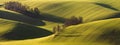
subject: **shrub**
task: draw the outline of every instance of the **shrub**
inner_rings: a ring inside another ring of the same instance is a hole
[[[40,18],[41,17],[40,12],[38,8],[31,8],[21,4],[22,3],[11,1],[10,2],[6,2],[5,5],[5,9],[11,10],[12,11],[16,11],[17,12],[25,15],[33,18]]]
[[[11,2],[6,2],[5,5],[5,9],[6,9],[19,12],[26,11],[27,11],[27,8],[29,7],[24,6],[20,3],[19,2],[15,2],[9,1]]]
[[[76,18],[78,17],[72,16],[71,18],[66,20],[64,23],[64,27],[71,26],[72,25],[76,25],[82,23],[83,19],[82,17]]]
[[[65,28],[72,25],[76,25],[82,23],[83,19],[82,17],[77,18],[77,17],[72,16],[71,18],[66,20],[62,26],[58,25],[54,27],[53,28],[53,33],[56,33],[57,36],[59,33],[60,32]]]

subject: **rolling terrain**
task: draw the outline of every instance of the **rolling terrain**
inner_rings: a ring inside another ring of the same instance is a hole
[[[3,8],[4,7],[4,3],[8,1],[4,1],[0,0],[0,35],[0,45],[118,45],[120,44],[118,39],[120,39],[120,35],[119,37],[120,31],[120,11],[119,13],[120,7],[119,5],[120,1],[118,0],[119,1],[111,0],[103,0],[105,1],[97,0],[74,0],[76,1],[68,0],[48,0],[44,1],[40,0],[30,0],[32,1],[26,0],[13,0],[16,1],[20,2],[23,4],[32,8],[36,7],[41,11],[40,13],[45,17],[47,17],[43,20],[42,20],[39,18],[34,18],[24,15],[20,13],[8,10]],[[83,17],[83,23],[76,25],[74,25],[67,27],[60,32],[59,33],[57,36],[56,33],[53,33],[53,27],[55,27],[57,25],[63,25],[65,20],[71,18],[72,16],[79,17]],[[8,0],[10,1],[12,0]]]

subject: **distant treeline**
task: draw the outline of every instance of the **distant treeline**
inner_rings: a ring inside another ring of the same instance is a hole
[[[37,18],[41,17],[41,16],[40,12],[38,8],[31,8],[27,6],[23,5],[22,4],[18,2],[10,1],[11,2],[7,2],[6,1],[5,6],[4,8],[9,10],[18,12],[25,15],[33,18]]]
[[[43,18],[48,19],[46,18],[40,14],[40,12],[38,8],[31,8],[27,6],[20,4],[22,3],[17,2],[9,1],[11,2],[6,2],[5,5],[5,9],[7,9],[13,11],[18,12],[27,16],[34,18]],[[54,27],[53,26],[53,31],[54,33],[62,31],[63,29],[69,26],[74,25],[81,24],[83,22],[83,18],[82,17],[78,17],[78,18],[74,16],[70,17],[72,18],[66,19],[65,20],[62,26],[58,25]]]
[[[62,30],[69,26],[76,25],[83,23],[83,18],[81,17],[78,18],[74,16],[70,17],[72,18],[66,20],[63,24],[62,26],[58,25],[54,27],[53,28],[53,32],[56,33],[57,36],[61,31],[64,31]]]
[[[35,19],[42,20],[50,21],[55,22],[60,22],[61,23],[62,22],[63,23],[65,19],[60,17],[54,16],[55,15],[41,13],[39,9],[35,7],[36,8],[31,8],[28,6],[24,5],[19,2],[9,1],[11,2],[6,2],[4,8],[8,10],[14,11],[20,13],[29,17],[31,17]]]

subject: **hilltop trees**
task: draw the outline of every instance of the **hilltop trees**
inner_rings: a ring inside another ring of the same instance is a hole
[[[78,18],[74,16],[73,16],[69,19],[68,19],[65,21],[63,26],[67,27],[68,26],[75,25],[79,24],[83,22],[83,18],[81,17]]]
[[[53,28],[53,33],[57,33],[61,31],[62,30],[62,26],[58,25],[54,27]]]
[[[72,25],[75,25],[83,23],[83,18],[81,17],[78,18],[74,16],[70,17],[72,18],[66,20],[62,26],[58,25],[54,27],[53,26],[53,31],[57,36],[59,33],[60,32],[65,28]]]
[[[66,20],[63,24],[62,26],[58,25],[54,27],[53,28],[53,33],[55,33],[55,37],[59,35],[59,33],[63,31],[63,29],[64,29],[69,26],[74,25],[81,24],[83,22],[83,18],[81,17],[78,18],[74,16],[70,17],[72,18]]]
[[[5,5],[5,9],[6,9],[19,12],[24,11],[28,10],[27,9],[27,7],[22,5],[21,3],[17,2],[13,2],[9,1],[11,2],[6,2]]]
[[[41,15],[39,9],[37,8],[31,8],[27,6],[23,5],[22,4],[18,2],[15,2],[11,1],[13,2],[9,1],[11,2],[6,2],[5,5],[5,9],[12,10],[10,11],[15,11],[19,13],[23,14],[30,17],[35,18],[47,19],[47,18]],[[67,19],[66,20],[63,24],[62,26],[58,25],[53,28],[53,32],[56,33],[58,33],[62,31],[62,29],[63,29],[67,27],[72,25],[76,25],[82,23],[83,22],[83,18],[82,17],[78,17],[72,16],[71,18]]]
[[[22,4],[18,2],[10,1],[11,2],[7,2],[6,1],[5,6],[4,8],[12,11],[16,11],[17,12],[25,15],[33,18],[37,18],[41,17],[41,16],[40,12],[38,8],[31,8],[27,6],[23,5]]]

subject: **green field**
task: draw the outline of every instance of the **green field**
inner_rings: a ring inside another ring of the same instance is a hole
[[[120,11],[119,13],[120,7],[119,5],[120,1],[118,0],[119,1],[111,0],[73,0],[44,0],[46,1],[40,0],[30,0],[32,1],[26,0],[7,0],[9,1],[0,0],[0,45],[119,45],[120,39],[119,33],[120,35]],[[40,11],[41,14],[45,17],[46,17],[46,20],[42,20],[39,18],[33,18],[17,12],[4,9],[4,2],[14,1],[19,2],[23,4],[32,8],[33,8],[37,7]],[[76,25],[74,25],[67,27],[64,29],[56,36],[56,33],[53,33],[53,27],[55,27],[57,25],[62,25],[64,24],[64,20],[67,19],[71,18],[72,16],[79,17],[83,17],[83,23]]]

